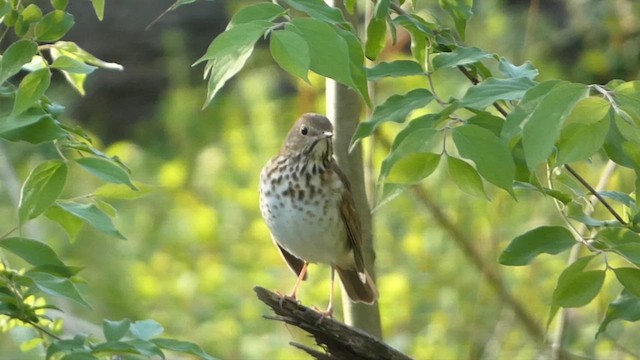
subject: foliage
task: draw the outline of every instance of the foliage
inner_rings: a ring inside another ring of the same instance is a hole
[[[0,63],[0,138],[9,142],[7,148],[18,147],[20,143],[29,143],[33,148],[50,149],[48,156],[32,168],[21,186],[19,203],[15,204],[16,222],[6,221],[0,243],[3,257],[0,267],[0,318],[5,332],[18,325],[27,325],[36,330],[38,336],[28,342],[29,347],[44,346],[47,358],[77,358],[90,359],[108,356],[141,357],[164,356],[164,350],[191,354],[204,358],[212,358],[194,344],[167,338],[157,338],[164,329],[154,320],[104,322],[104,342],[81,333],[70,339],[58,337],[60,325],[55,312],[63,311],[54,303],[67,299],[90,309],[90,304],[80,290],[83,281],[78,275],[82,269],[63,262],[51,245],[52,239],[44,233],[35,240],[28,236],[34,220],[45,217],[61,226],[73,242],[81,226],[86,224],[110,236],[126,239],[113,223],[116,211],[97,190],[89,193],[80,193],[69,188],[68,183],[79,182],[76,170],[81,168],[106,183],[120,185],[136,192],[140,186],[131,180],[129,169],[115,156],[109,156],[94,146],[94,140],[80,127],[71,125],[63,120],[64,107],[47,97],[53,72],[59,72],[78,93],[83,94],[86,77],[97,69],[123,70],[120,65],[103,61],[88,53],[75,43],[62,40],[74,24],[74,16],[66,11],[68,1],[52,0],[49,12],[34,4],[3,0],[0,4],[0,21],[4,27],[1,38],[11,31],[17,36],[3,52]],[[96,16],[101,20],[104,13],[104,0],[91,0]],[[2,170],[7,177],[11,175],[6,165]],[[19,258],[28,266],[15,265]],[[50,304],[42,298],[54,299]]]
[[[612,301],[597,334],[603,333],[610,322],[617,319],[637,321],[633,309],[640,284],[638,248],[640,244],[640,212],[637,196],[640,176],[640,81],[611,80],[606,85],[578,83],[562,80],[537,80],[539,71],[529,61],[517,66],[498,54],[464,44],[466,24],[471,14],[471,1],[440,1],[440,7],[453,18],[454,28],[446,27],[427,12],[409,11],[390,1],[378,1],[368,24],[366,41],[362,41],[341,12],[319,0],[286,0],[283,6],[265,2],[243,8],[233,16],[226,31],[214,40],[198,63],[206,62],[204,74],[209,80],[205,105],[209,104],[225,83],[243,68],[261,37],[269,38],[271,55],[283,69],[307,83],[310,71],[349,86],[373,109],[371,115],[358,126],[352,140],[355,144],[374,134],[386,122],[408,123],[397,134],[381,167],[378,183],[378,203],[384,203],[403,189],[430,176],[441,163],[446,163],[452,180],[463,192],[485,197],[485,182],[503,190],[517,199],[516,189],[544,194],[556,207],[556,226],[537,227],[514,239],[499,258],[503,265],[528,265],[541,253],[558,254],[574,246],[586,249],[591,254],[575,259],[559,276],[551,298],[550,324],[559,308],[584,307],[603,291],[606,274],[614,274],[622,289],[619,299]],[[635,188],[604,191],[591,185],[573,168],[608,162],[635,174]],[[385,77],[397,77],[420,74],[429,85],[428,89],[420,85],[406,92],[393,94],[377,106],[372,105],[366,82],[378,83]],[[440,84],[432,80],[441,74],[458,71],[473,85],[461,94],[445,99],[438,96]],[[400,31],[411,36],[411,58],[376,63],[389,41],[393,44]],[[604,205],[605,211],[593,212],[598,203]],[[365,68],[365,56],[375,65]]]

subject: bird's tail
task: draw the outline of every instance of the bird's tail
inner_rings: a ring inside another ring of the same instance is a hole
[[[368,304],[372,304],[378,299],[378,292],[373,280],[367,272],[361,273],[354,270],[343,269],[338,267],[335,267],[345,290],[351,300],[355,302],[362,302]]]

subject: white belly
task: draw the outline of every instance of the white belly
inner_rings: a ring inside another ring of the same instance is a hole
[[[340,263],[342,258],[348,254],[345,227],[342,221],[339,209],[341,196],[337,188],[331,189],[324,188],[324,196],[319,197],[317,192],[313,198],[309,198],[309,194],[305,193],[301,201],[295,190],[293,196],[289,194],[283,195],[287,190],[291,190],[291,182],[283,181],[270,196],[264,196],[265,179],[261,177],[261,189],[260,206],[262,215],[274,238],[282,247],[295,256],[305,261],[330,264]],[[310,185],[320,188],[319,179],[315,179],[318,183],[312,180]]]

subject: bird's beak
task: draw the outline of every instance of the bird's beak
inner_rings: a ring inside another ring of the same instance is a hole
[[[323,136],[327,138],[331,138],[333,136],[333,132],[328,131],[324,131],[326,132],[323,132]]]

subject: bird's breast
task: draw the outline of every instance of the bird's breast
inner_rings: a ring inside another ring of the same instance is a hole
[[[294,255],[308,262],[334,263],[345,253],[346,231],[339,211],[343,188],[339,176],[329,168],[324,167],[322,163],[311,162],[313,161],[292,163],[285,160],[281,162],[271,160],[280,169],[272,172],[268,164],[260,175],[260,206],[262,215],[274,238],[281,246]]]

